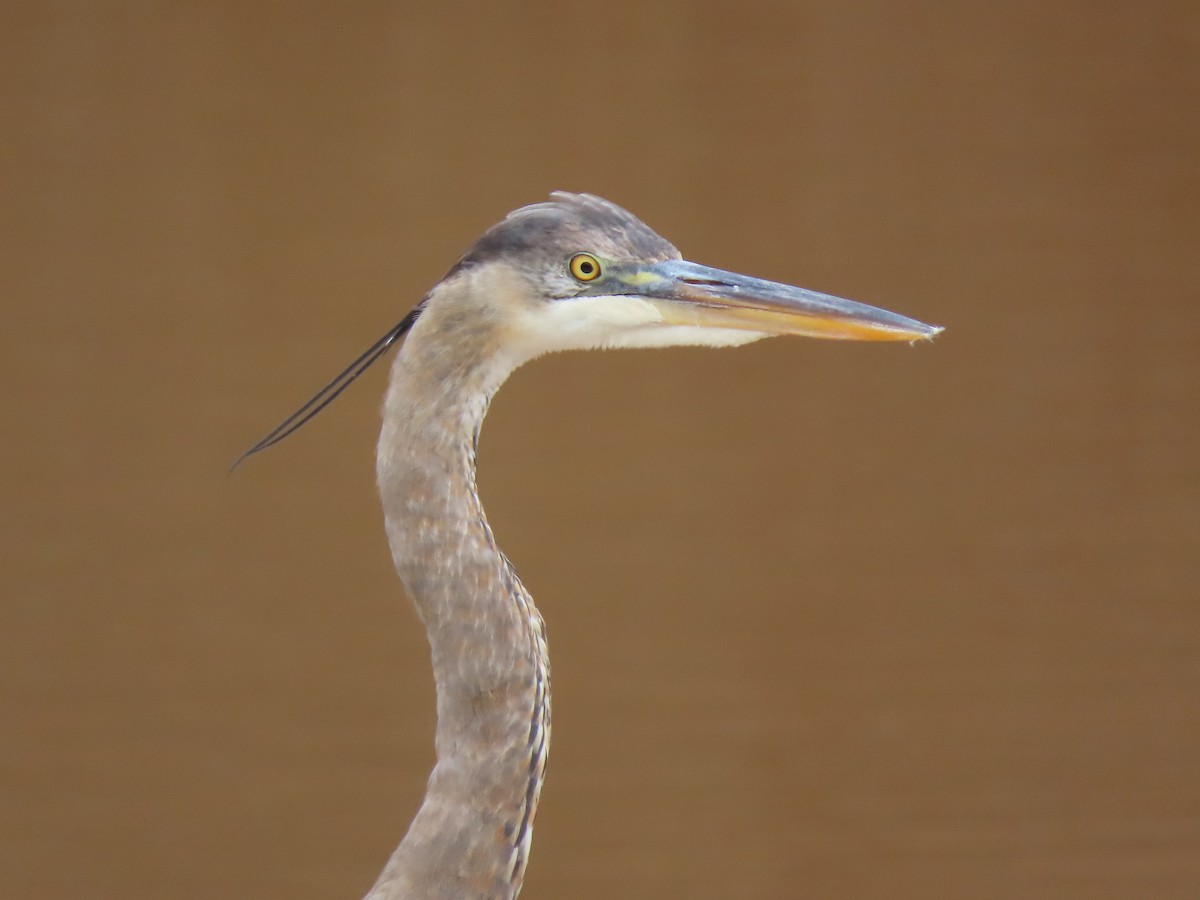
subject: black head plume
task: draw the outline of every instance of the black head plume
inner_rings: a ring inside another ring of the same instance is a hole
[[[236,459],[231,467],[231,472],[247,458],[283,440],[304,425],[333,401],[411,328],[424,308],[424,301],[415,307],[398,323],[302,406]]]

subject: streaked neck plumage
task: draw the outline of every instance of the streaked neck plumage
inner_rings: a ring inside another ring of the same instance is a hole
[[[377,477],[394,564],[428,632],[437,692],[436,762],[422,807],[366,900],[405,898],[516,897],[523,880],[550,732],[549,672],[543,620],[492,536],[475,488],[475,442],[491,396],[520,360],[504,349],[504,330],[497,309],[474,306],[468,278],[440,284],[395,360],[383,410],[383,425],[377,455]]]

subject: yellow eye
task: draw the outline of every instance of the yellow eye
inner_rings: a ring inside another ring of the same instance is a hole
[[[601,267],[598,259],[589,253],[580,253],[573,256],[569,263],[569,269],[573,277],[581,282],[591,282],[601,275]]]

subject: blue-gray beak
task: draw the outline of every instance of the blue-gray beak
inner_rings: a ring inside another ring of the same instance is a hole
[[[684,260],[670,260],[649,264],[634,264],[608,271],[630,292],[654,301],[666,324],[742,330],[771,335],[799,335],[829,339],[909,341],[934,338],[942,329],[880,308],[818,292],[708,267]]]

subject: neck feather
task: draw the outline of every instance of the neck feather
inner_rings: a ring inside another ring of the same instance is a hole
[[[543,620],[496,544],[474,487],[476,439],[490,398],[512,368],[491,352],[494,336],[476,322],[466,327],[431,302],[395,359],[385,405],[377,461],[377,475],[394,564],[428,633],[437,692],[436,761],[421,808],[367,900],[404,897],[516,897],[523,878],[549,738],[549,676]]]

